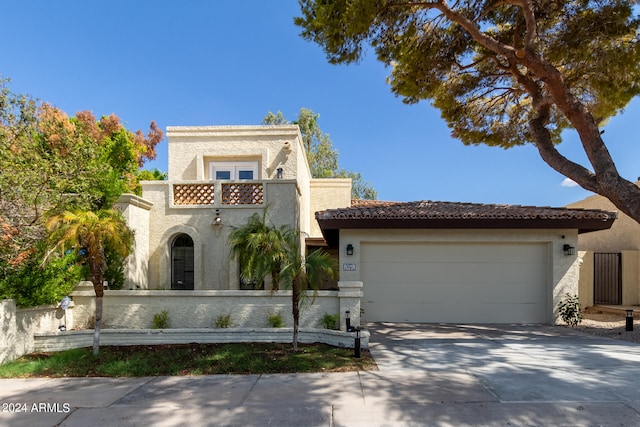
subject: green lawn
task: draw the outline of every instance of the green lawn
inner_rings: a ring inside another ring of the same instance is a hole
[[[376,370],[377,366],[367,350],[362,350],[362,358],[354,358],[354,349],[343,349],[321,344],[300,344],[298,353],[291,351],[291,344],[253,343],[225,344],[193,344],[179,345],[139,346],[106,346],[100,348],[100,354],[93,358],[90,347],[51,353],[42,353],[26,355],[12,362],[0,365],[0,378],[53,377],[127,377],[177,375],[247,374],[353,371],[358,370]]]

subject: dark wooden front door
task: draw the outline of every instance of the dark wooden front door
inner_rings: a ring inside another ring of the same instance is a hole
[[[194,290],[194,246],[193,241],[190,236],[183,234],[176,237],[172,243],[171,252],[171,266],[172,270],[171,275],[172,279],[171,284],[171,289],[182,290]]]

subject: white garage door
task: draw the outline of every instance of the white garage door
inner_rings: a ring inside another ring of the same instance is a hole
[[[370,322],[471,323],[545,323],[547,319],[548,280],[547,257],[547,248],[546,244],[492,243],[363,243],[361,245],[361,275],[363,282],[363,320]]]

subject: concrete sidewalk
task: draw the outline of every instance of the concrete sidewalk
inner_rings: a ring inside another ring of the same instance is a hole
[[[381,371],[319,374],[176,377],[124,379],[91,378],[0,380],[0,426],[179,426],[478,426],[563,425],[567,426],[640,425],[640,345],[584,335],[565,328],[536,326],[482,325],[379,325],[371,325],[371,349]]]

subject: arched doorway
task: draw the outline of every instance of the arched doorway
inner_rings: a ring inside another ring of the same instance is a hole
[[[180,290],[194,290],[194,246],[193,239],[186,234],[179,234],[173,241],[171,247],[171,289]]]

